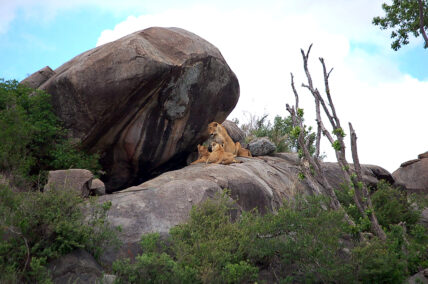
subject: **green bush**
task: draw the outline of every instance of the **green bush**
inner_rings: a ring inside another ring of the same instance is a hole
[[[108,210],[111,204],[107,203],[100,206],[92,205],[95,214],[90,218],[86,218],[81,209],[83,199],[71,191],[67,191],[27,192],[15,193],[4,185],[0,185],[0,282],[6,282],[16,278],[20,282],[37,283],[49,280],[46,267],[48,262],[72,251],[77,248],[84,248],[95,256],[106,246],[116,242],[114,231],[109,228],[106,219]]]
[[[266,269],[278,277],[277,281],[288,279],[299,282],[312,280],[317,281],[332,282],[337,279],[352,280],[352,267],[337,254],[344,245],[339,241],[346,226],[341,213],[322,209],[320,205],[326,201],[317,198],[299,199],[293,203],[285,203],[277,213],[262,216],[255,211],[244,213],[235,220],[231,217],[236,213],[235,205],[226,194],[213,200],[208,200],[201,205],[193,208],[188,222],[171,229],[169,238],[163,241],[158,234],[143,235],[142,242],[143,254],[136,258],[136,262],[132,263],[128,260],[116,261],[113,267],[120,283],[245,283],[259,280],[259,269]]]
[[[420,212],[414,209],[408,201],[405,191],[401,191],[390,186],[387,182],[381,181],[377,186],[377,190],[371,195],[372,202],[376,212],[376,215],[380,224],[385,227],[387,227],[393,224],[398,224],[401,222],[405,222],[407,226],[411,226],[417,223],[420,217]]]
[[[13,177],[13,182],[24,186],[28,184],[35,186],[44,184],[46,176],[46,171],[56,169],[85,168],[95,172],[100,169],[98,162],[98,155],[90,155],[78,150],[79,145],[73,145],[67,138],[67,133],[53,111],[49,95],[42,91],[28,88],[15,81],[5,81],[0,78],[0,171]]]

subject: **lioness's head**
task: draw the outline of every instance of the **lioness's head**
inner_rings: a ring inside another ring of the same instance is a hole
[[[209,122],[208,129],[209,134],[211,137],[214,136],[216,133],[217,135],[217,128],[219,124],[220,123],[215,122],[211,122],[210,124]]]

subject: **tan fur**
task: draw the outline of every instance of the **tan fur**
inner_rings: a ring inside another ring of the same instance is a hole
[[[198,159],[191,163],[191,165],[199,163],[205,163],[210,155],[210,151],[209,153],[208,148],[202,145],[197,145],[198,151]]]
[[[226,129],[219,123],[215,122],[211,122],[208,126],[208,131],[210,135],[210,136],[213,140],[215,142],[222,144],[224,148],[224,151],[236,155],[237,153],[235,144],[231,138],[228,134]]]
[[[216,142],[212,142],[212,151],[207,160],[206,163],[211,163],[222,164],[227,165],[233,163],[240,163],[242,162],[235,159],[236,156],[231,153],[225,151],[222,145]]]
[[[247,148],[242,148],[242,147],[240,143],[241,142],[236,142],[235,146],[236,148],[237,156],[240,157],[252,157],[252,155],[250,151],[251,150],[245,149]]]

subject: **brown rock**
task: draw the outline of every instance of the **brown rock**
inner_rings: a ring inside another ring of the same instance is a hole
[[[105,186],[103,182],[99,179],[93,179],[92,182],[90,190],[92,194],[99,196],[101,195],[105,195],[106,194],[105,190]]]
[[[89,170],[81,169],[70,169],[68,170],[62,170],[50,171],[48,175],[48,182],[45,187],[45,190],[71,190],[75,191],[85,197],[89,196],[92,183],[93,175]]]
[[[218,49],[203,39],[192,33],[178,28],[150,28],[132,34],[90,50],[74,58],[55,70],[56,74],[39,87],[51,94],[54,107],[57,113],[75,137],[80,138],[84,147],[92,152],[101,152],[103,168],[107,171],[106,186],[107,191],[116,190],[146,180],[155,174],[184,164],[187,156],[196,146],[207,138],[206,128],[210,121],[223,121],[233,109],[239,99],[239,86],[237,78],[225,61]]]
[[[418,159],[423,159],[428,158],[428,151],[426,152],[425,152],[421,154],[418,155]]]
[[[33,74],[22,81],[19,83],[25,85],[28,87],[35,89],[39,87],[50,78],[54,75],[55,75],[55,72],[48,66],[46,66]]]
[[[136,256],[139,252],[139,242],[142,234],[153,232],[166,234],[170,228],[187,220],[192,206],[200,203],[225,189],[229,189],[232,198],[236,200],[240,210],[249,210],[256,208],[262,213],[275,210],[282,204],[283,200],[290,200],[298,193],[309,194],[313,192],[306,182],[298,180],[299,162],[296,154],[282,153],[275,156],[263,156],[255,158],[237,158],[244,163],[227,165],[207,164],[199,164],[188,166],[179,170],[168,172],[141,184],[113,194],[99,197],[99,202],[112,201],[112,206],[109,212],[109,220],[113,226],[121,226],[122,230],[119,236],[124,245],[116,252],[110,250],[106,251],[102,259],[104,263],[110,264],[119,256]],[[326,163],[326,170],[329,181],[334,185],[339,187],[342,180],[341,171],[337,164]],[[363,166],[365,179],[371,182],[379,181],[371,170],[377,166]]]
[[[400,167],[404,167],[403,168],[415,163],[419,161],[421,159],[415,159],[411,160],[404,162],[400,165]]]
[[[103,276],[102,268],[96,261],[92,255],[82,249],[78,249],[53,261],[49,263],[48,268],[52,277],[53,283],[57,284],[68,283],[84,284],[89,283],[99,283],[102,281],[99,281]]]
[[[418,193],[428,193],[428,159],[421,159],[405,167],[401,167],[392,174],[397,183],[401,184],[411,192]]]
[[[243,145],[245,142],[245,133],[233,122],[229,120],[227,120],[222,123],[229,135],[232,139],[235,142],[239,142]]]

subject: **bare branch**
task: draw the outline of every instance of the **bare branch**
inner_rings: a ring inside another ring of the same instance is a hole
[[[295,96],[295,106],[297,112],[299,105],[299,99],[298,94],[295,87],[294,82],[294,77],[293,73],[290,73],[291,77],[291,84],[293,92]]]
[[[335,123],[335,126],[333,123],[332,125],[334,129],[342,127],[340,126],[340,122],[336,113],[336,112],[331,96],[330,92],[329,81],[328,81],[330,73],[333,69],[329,70],[331,71],[327,73],[325,63],[323,58],[319,58],[320,61],[322,65],[323,69],[324,78],[325,90],[327,97],[332,113]]]
[[[418,0],[419,8],[419,26],[420,32],[422,35],[425,41],[425,45],[428,46],[428,38],[424,29],[424,25],[423,4],[422,0]]]

